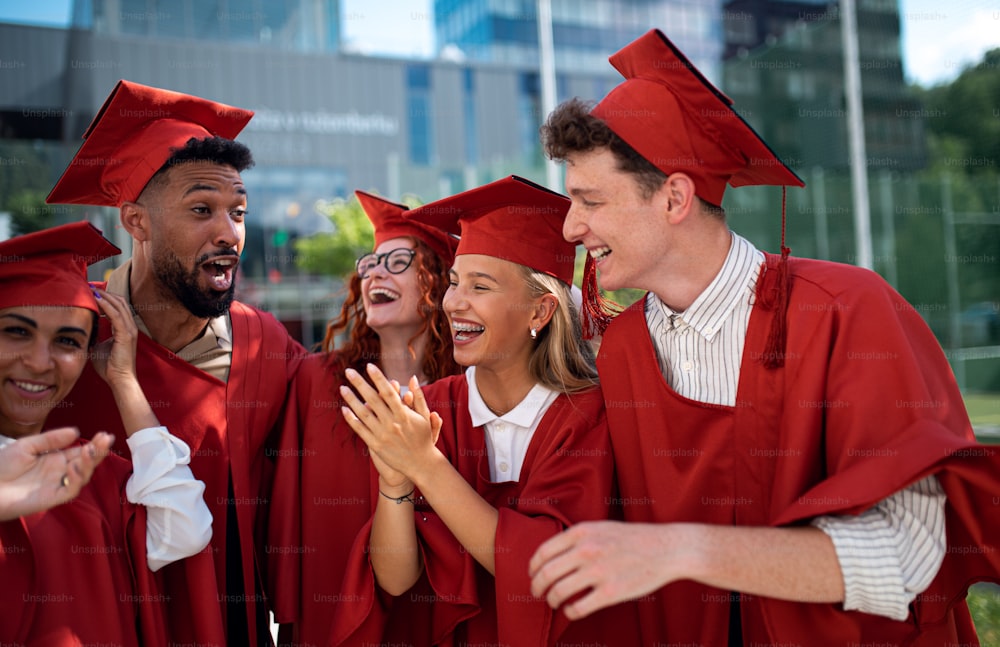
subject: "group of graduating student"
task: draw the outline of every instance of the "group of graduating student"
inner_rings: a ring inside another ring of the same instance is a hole
[[[557,107],[540,130],[547,154],[566,163],[566,197],[513,176],[412,209],[359,190],[357,196],[375,229],[375,249],[358,260],[344,304],[317,353],[309,354],[271,317],[233,299],[249,201],[240,173],[254,163],[249,149],[234,140],[253,113],[192,96],[120,81],[48,201],[116,207],[132,241],[132,257],[102,284],[87,283],[87,266],[119,252],[87,222],[68,225],[0,242],[0,600],[0,642],[31,645],[271,645],[267,611],[273,612],[282,645],[977,644],[964,596],[970,583],[1000,578],[1000,465],[994,449],[977,444],[946,358],[919,314],[873,272],[832,263],[764,253],[729,229],[721,203],[726,186],[802,184],[663,34],[654,29],[610,58],[625,80],[595,106],[574,99]],[[597,291],[642,288],[646,296],[617,314]],[[577,244],[587,251],[582,309],[570,297]],[[597,358],[583,331],[602,334]]]

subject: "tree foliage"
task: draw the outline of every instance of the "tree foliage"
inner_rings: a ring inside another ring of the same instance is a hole
[[[1000,645],[1000,586],[988,583],[979,583],[970,588],[968,598],[968,605],[976,627],[978,637],[982,645]]]
[[[333,227],[333,232],[321,232],[295,241],[296,263],[299,268],[312,274],[344,277],[350,274],[354,269],[356,259],[374,249],[374,231],[371,223],[354,194],[349,199],[337,198],[329,201],[321,200],[316,203],[315,209],[330,220]],[[402,202],[411,208],[420,205],[419,200],[411,196],[405,196]]]
[[[11,214],[11,235],[21,235],[45,229],[54,225],[54,213],[52,207],[45,203],[46,192],[29,189],[18,191],[6,201],[6,208]]]
[[[978,302],[997,301],[1000,285],[997,269],[1000,256],[1000,226],[993,221],[1000,213],[1000,47],[985,53],[982,61],[964,69],[954,81],[923,91],[930,164],[924,175],[928,195],[921,199],[924,205],[942,204],[943,185],[948,183],[952,210],[960,218],[955,230],[962,308]],[[923,227],[928,244],[940,246],[934,239],[940,237],[940,214],[928,209],[935,224]]]
[[[937,160],[938,165],[958,167],[974,172],[978,170],[991,169],[995,172],[1000,166],[1000,47],[986,52],[981,62],[967,68],[951,83],[937,86],[926,91],[924,99],[928,117],[927,126],[929,133],[943,140],[941,146],[953,154]]]
[[[0,211],[10,211],[12,220],[12,234],[16,235],[28,233],[54,225],[54,213],[52,208],[45,204],[45,198],[51,188],[49,177],[49,166],[45,156],[36,151],[30,142],[14,141],[0,141]]]

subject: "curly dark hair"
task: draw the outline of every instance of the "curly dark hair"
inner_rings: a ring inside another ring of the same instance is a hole
[[[540,136],[547,155],[555,161],[565,161],[568,155],[578,152],[586,152],[600,148],[607,148],[614,154],[619,170],[632,174],[644,199],[648,200],[666,181],[667,175],[641,155],[620,137],[602,120],[590,114],[594,103],[572,98],[557,106],[540,128]],[[721,206],[712,204],[698,197],[698,201],[707,213],[717,218],[725,218],[725,213]]]
[[[421,290],[421,300],[418,307],[423,323],[408,343],[409,350],[414,353],[411,342],[428,332],[428,342],[421,370],[430,382],[459,372],[460,366],[454,361],[450,328],[446,315],[440,305],[448,284],[447,268],[440,257],[421,241],[411,237],[416,253],[414,259],[418,274],[418,284]],[[328,324],[320,350],[329,355],[330,363],[341,368],[352,368],[364,375],[366,363],[379,363],[380,342],[377,333],[368,326],[362,300],[361,277],[355,272],[351,277],[348,287],[348,293],[338,316]],[[336,338],[340,333],[349,330],[349,340],[339,348],[335,348]]]
[[[608,148],[615,156],[619,170],[633,174],[644,198],[648,199],[660,188],[667,178],[666,174],[643,157],[621,138],[602,120],[590,114],[594,103],[572,98],[559,105],[548,117],[540,129],[542,143],[549,158],[559,161],[565,161],[568,155],[578,152],[586,152],[600,148]]]
[[[166,173],[172,168],[182,164],[196,162],[210,162],[216,164],[233,167],[238,173],[253,167],[254,161],[251,151],[247,146],[234,140],[214,136],[200,139],[193,137],[188,140],[183,147],[172,149],[172,154],[148,182],[144,190],[158,186],[164,182]]]

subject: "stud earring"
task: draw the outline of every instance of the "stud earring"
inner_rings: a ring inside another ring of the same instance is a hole
[[[537,328],[531,328],[530,331],[530,335],[533,340],[537,339]]]

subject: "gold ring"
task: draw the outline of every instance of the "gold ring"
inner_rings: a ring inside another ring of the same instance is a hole
[[[69,479],[68,474],[64,474],[61,480],[61,486],[64,487],[68,487],[69,483]]]

